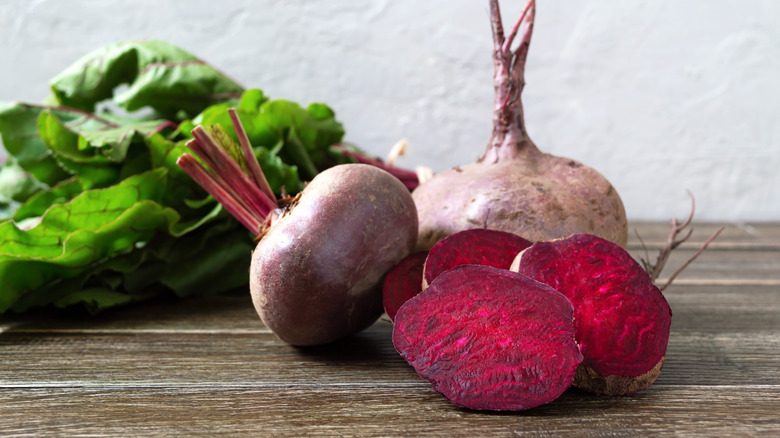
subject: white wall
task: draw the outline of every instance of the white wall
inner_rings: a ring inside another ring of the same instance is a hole
[[[526,118],[531,136],[542,150],[582,160],[607,176],[617,188],[632,219],[666,219],[687,214],[687,188],[697,196],[699,220],[755,221],[780,219],[780,0],[673,0],[538,0],[537,24],[528,65],[525,98]],[[382,156],[400,137],[408,138],[412,150],[400,165],[427,165],[439,170],[473,161],[481,152],[489,135],[492,97],[491,44],[487,1],[443,0],[201,0],[179,1],[155,0],[1,0],[0,9],[0,100],[41,100],[47,95],[47,81],[80,56],[102,45],[128,38],[160,38],[181,46],[221,68],[245,86],[263,88],[270,96],[303,102],[322,101],[332,106],[346,126],[348,139]],[[517,16],[525,0],[503,1],[506,26]]]

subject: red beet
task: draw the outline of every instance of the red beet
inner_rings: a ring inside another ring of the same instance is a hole
[[[628,228],[623,204],[613,186],[597,171],[577,161],[540,152],[527,133],[520,93],[525,85],[524,72],[533,26],[536,5],[530,0],[524,14],[505,38],[497,0],[490,1],[495,52],[493,52],[495,97],[492,136],[483,155],[476,163],[441,172],[412,192],[420,216],[418,249],[429,249],[439,240],[460,230],[481,227],[511,232],[534,241],[550,240],[578,233],[593,233],[622,245],[626,245]],[[516,50],[511,50],[512,42],[519,32],[520,42]]]
[[[390,319],[394,321],[397,311],[406,301],[415,296],[422,290],[423,274],[423,269],[428,252],[417,252],[406,257],[387,274],[383,283],[383,303],[385,311]]]
[[[250,171],[247,175],[216,143],[227,142],[226,135],[220,140],[201,127],[193,129],[194,140],[187,144],[207,164],[209,171],[187,153],[178,160],[180,165],[252,232],[261,235],[252,256],[250,271],[250,289],[254,305],[263,322],[284,342],[302,346],[328,343],[367,327],[382,314],[381,277],[414,249],[417,232],[417,219],[415,207],[408,190],[401,181],[382,169],[364,164],[348,164],[332,167],[318,174],[295,199],[287,202],[278,201],[268,186],[235,112],[230,112]]]
[[[436,243],[430,251],[425,262],[422,287],[425,288],[437,278],[441,273],[459,266],[471,264],[476,265],[490,266],[502,269],[508,269],[519,252],[530,246],[531,242],[512,233],[481,228],[476,228],[458,232],[447,237]]]
[[[511,269],[551,286],[567,297],[573,305],[577,341],[585,359],[578,370],[574,385],[599,394],[620,395],[633,393],[649,386],[659,375],[665,358],[671,323],[671,308],[646,271],[619,245],[592,235],[578,234],[563,240],[548,242],[538,242],[520,254]]]
[[[565,297],[548,286],[512,272],[491,267],[470,265],[456,268],[442,274],[424,291],[404,304],[397,313],[393,333],[393,343],[401,355],[413,366],[420,376],[430,381],[435,389],[456,405],[474,409],[505,410],[528,409],[554,400],[570,386],[582,357],[575,343],[571,304]]]

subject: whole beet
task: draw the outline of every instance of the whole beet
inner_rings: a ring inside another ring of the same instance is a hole
[[[534,0],[530,0],[523,14],[509,36],[505,38],[497,0],[490,0],[494,44],[494,77],[495,99],[492,136],[485,152],[476,163],[442,172],[418,187],[413,194],[419,217],[418,249],[429,249],[439,240],[458,231],[471,228],[487,228],[515,233],[533,241],[549,240],[579,233],[595,234],[625,247],[627,239],[627,224],[624,206],[614,187],[597,171],[577,161],[541,152],[529,137],[525,125],[521,97],[524,84],[524,69],[533,28],[535,9]],[[510,46],[518,30],[522,31],[519,47],[514,52]]]
[[[250,289],[254,305],[263,322],[283,341],[299,346],[324,344],[361,330],[374,322],[383,310],[381,290],[381,277],[413,250],[417,235],[417,218],[414,204],[405,185],[388,173],[371,165],[349,164],[333,167],[317,175],[301,193],[300,198],[284,216],[273,224],[259,242],[253,254],[250,269]]]

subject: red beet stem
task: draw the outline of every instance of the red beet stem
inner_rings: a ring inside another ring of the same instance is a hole
[[[416,172],[398,167],[385,163],[380,160],[366,156],[358,152],[349,149],[342,144],[338,144],[333,146],[343,154],[354,159],[358,162],[364,164],[368,164],[386,171],[398,179],[411,191],[419,185],[419,180]]]
[[[171,129],[175,130],[179,127],[178,126],[177,124],[171,121],[166,120],[156,127],[154,131],[155,133],[159,133],[166,129]]]
[[[248,229],[255,234],[260,234],[262,227],[262,223],[256,218],[255,214],[251,212],[240,202],[238,202],[234,195],[227,189],[221,185],[217,179],[207,171],[202,166],[192,155],[186,153],[178,158],[177,163],[184,170],[203,188],[212,196],[233,216]]]
[[[192,152],[199,157],[203,164],[189,154],[183,154],[176,162],[202,187],[210,194],[243,225],[257,236],[266,228],[270,213],[278,208],[278,201],[271,190],[254,154],[245,131],[235,110],[230,113],[242,150],[243,155],[247,162],[251,176],[244,172],[235,160],[230,156],[213,136],[201,126],[195,127],[192,132],[194,138],[186,143]]]
[[[524,75],[525,67],[532,34],[535,16],[535,0],[529,0],[524,9],[522,14],[513,27],[508,37],[505,38],[498,0],[490,0],[491,20],[494,45],[494,87],[495,93],[492,136],[484,155],[477,161],[491,163],[506,159],[514,159],[522,149],[538,150],[529,138],[525,128],[524,115],[521,99],[521,94],[525,84]],[[521,36],[519,46],[514,50],[510,47],[519,32]]]
[[[245,159],[248,164],[251,174],[257,186],[271,199],[275,199],[275,196],[266,179],[252,148],[247,134],[241,122],[237,112],[233,107],[227,110],[230,117]]]
[[[225,181],[226,185],[234,192],[239,201],[246,205],[261,218],[265,218],[270,211],[278,207],[275,198],[270,198],[257,187],[249,177],[239,166],[215,141],[202,127],[198,125],[192,132],[196,140],[186,143],[204,162],[213,172],[217,176]]]

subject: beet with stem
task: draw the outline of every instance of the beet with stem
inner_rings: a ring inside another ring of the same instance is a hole
[[[327,169],[317,175],[295,199],[280,202],[270,190],[235,111],[230,111],[248,172],[244,172],[217,144],[228,140],[226,135],[214,135],[199,125],[193,131],[194,139],[187,144],[208,168],[186,153],[177,162],[248,229],[260,237],[252,256],[250,271],[250,289],[254,305],[263,322],[283,341],[298,346],[325,344],[363,329],[373,323],[382,313],[381,280],[384,274],[413,250],[417,235],[417,215],[411,195],[402,182],[384,170],[365,164],[344,164]]]
[[[439,173],[412,192],[420,216],[418,249],[430,249],[437,241],[460,230],[472,228],[490,228],[514,233],[534,241],[550,240],[578,233],[595,234],[624,246],[627,241],[627,223],[623,204],[614,187],[597,171],[575,160],[542,153],[529,137],[525,124],[521,95],[525,83],[524,72],[535,17],[535,1],[531,0],[509,34],[505,37],[497,0],[490,0],[494,45],[493,57],[495,98],[492,135],[484,153],[475,163]],[[520,36],[519,46],[513,50],[511,46],[518,32]]]
[[[513,272],[486,266],[466,265],[444,272],[424,291],[401,306],[396,316],[392,338],[395,347],[420,376],[430,381],[435,389],[456,405],[474,409],[501,410],[519,410],[531,408],[554,400],[570,387],[582,358],[574,339],[573,312],[571,303],[562,295],[548,286]]]
[[[593,235],[579,234],[562,240],[536,243],[518,255],[512,266],[513,270],[550,286],[567,297],[573,303],[576,337],[585,360],[578,368],[574,386],[593,392],[606,395],[625,395],[647,388],[659,375],[665,359],[671,324],[672,311],[660,290],[656,286],[647,272],[619,245]]]
[[[425,261],[422,288],[424,289],[442,273],[458,266],[467,265],[477,265],[490,266],[502,269],[509,269],[517,254],[530,246],[531,242],[512,233],[501,231],[479,228],[457,232],[436,243],[430,251]]]

